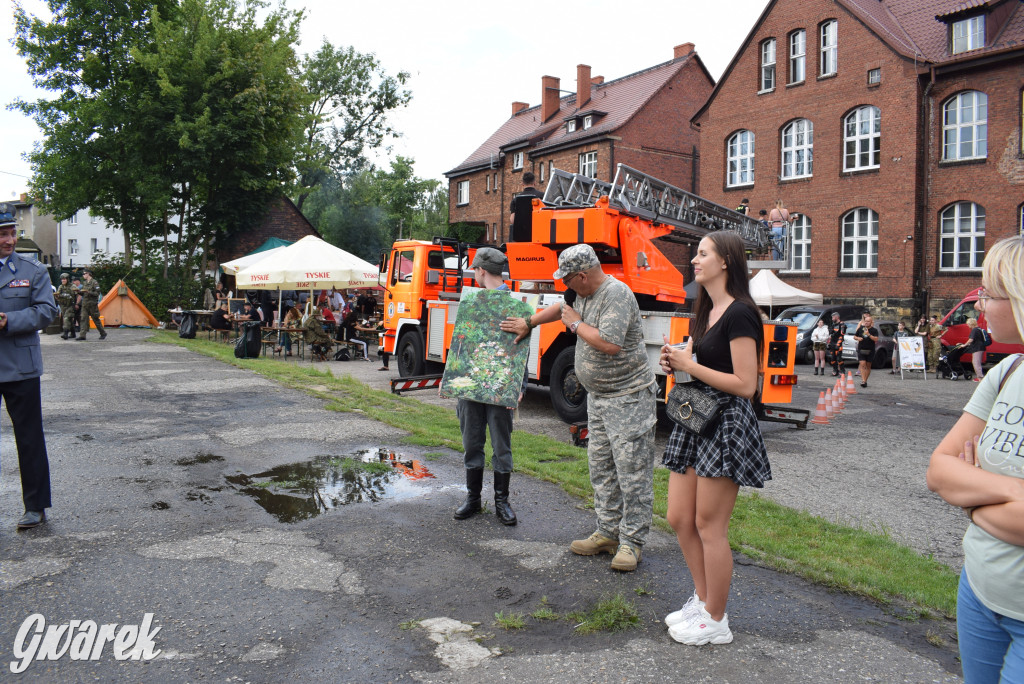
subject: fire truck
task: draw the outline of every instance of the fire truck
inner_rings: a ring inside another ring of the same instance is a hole
[[[513,291],[539,295],[539,309],[575,296],[552,278],[562,249],[584,242],[594,247],[605,272],[628,285],[640,304],[648,357],[659,383],[658,398],[663,402],[674,381],[662,371],[658,362],[664,334],[673,343],[687,339],[691,316],[678,310],[686,302],[683,275],[657,246],[660,241],[692,245],[713,230],[735,230],[744,240],[751,268],[782,268],[788,251],[785,244],[773,244],[770,232],[758,221],[620,164],[612,184],[554,169],[543,199],[534,199],[530,240],[510,241],[501,246],[510,263],[505,279]],[[385,294],[381,349],[394,355],[401,378],[413,380],[439,376],[447,357],[463,285],[474,286],[470,265],[478,245],[469,245],[438,236],[431,241],[404,240],[395,242],[390,252],[382,255],[380,267]],[[574,373],[574,336],[558,321],[535,328],[529,340],[528,375],[532,382],[549,386],[552,405],[562,419],[573,424],[586,418],[586,392]],[[794,370],[796,326],[787,322],[766,322],[762,356],[762,385],[757,409],[760,418],[805,426],[809,412],[788,407],[797,378]]]

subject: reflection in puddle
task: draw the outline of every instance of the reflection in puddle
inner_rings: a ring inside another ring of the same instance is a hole
[[[281,522],[296,522],[317,516],[344,505],[417,496],[425,492],[422,480],[435,478],[419,461],[407,458],[384,447],[377,450],[363,450],[348,456],[320,456],[310,461],[281,466],[250,476],[242,474],[226,477],[227,481],[252,498]]]

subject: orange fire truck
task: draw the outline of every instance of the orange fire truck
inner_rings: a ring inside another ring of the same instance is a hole
[[[688,334],[691,316],[677,311],[685,301],[683,275],[657,247],[657,240],[693,245],[711,230],[735,229],[745,240],[751,267],[781,268],[786,261],[771,261],[772,254],[788,254],[785,245],[770,245],[770,235],[758,221],[619,164],[613,184],[554,170],[543,200],[533,199],[531,240],[505,243],[501,248],[509,259],[508,283],[513,291],[539,295],[539,309],[566,298],[562,283],[552,279],[560,251],[573,244],[589,243],[596,249],[605,272],[628,285],[635,294],[641,309],[648,355],[659,384],[658,400],[663,401],[673,383],[658,364],[664,334],[672,343],[684,341]],[[380,268],[385,294],[381,350],[394,354],[400,376],[409,379],[440,373],[447,358],[462,286],[475,284],[468,269],[478,245],[468,245],[449,238],[434,238],[433,242],[409,240],[395,242],[390,252],[382,255]],[[528,370],[531,381],[549,386],[553,407],[566,423],[586,420],[586,393],[574,373],[574,336],[558,321],[538,327],[531,336]],[[765,326],[760,403],[759,418],[805,426],[809,412],[778,405],[791,403],[796,376],[794,370],[796,325],[790,323],[768,322]]]

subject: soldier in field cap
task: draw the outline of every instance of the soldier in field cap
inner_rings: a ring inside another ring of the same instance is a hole
[[[50,476],[42,421],[40,379],[43,370],[38,330],[46,328],[58,314],[49,277],[44,265],[15,253],[17,231],[13,204],[0,204],[0,395],[11,419],[18,454],[25,512],[17,524],[19,529],[33,528],[45,522],[45,509],[51,507]]]
[[[526,319],[511,318],[502,323],[502,330],[518,334],[521,341],[535,326],[559,320],[578,338],[575,347],[575,372],[586,391],[589,434],[588,460],[596,518],[596,530],[589,538],[573,541],[569,549],[580,556],[614,552],[611,569],[632,572],[639,562],[652,519],[655,416],[655,378],[647,358],[639,308],[635,296],[625,284],[604,273],[593,247],[580,243],[564,250],[559,257],[559,268],[552,276],[577,293],[574,305],[555,304]]]
[[[84,268],[83,273],[84,280],[80,293],[82,298],[80,330],[78,340],[85,341],[87,332],[90,326],[90,318],[95,325],[102,341],[107,335],[101,321],[98,306],[99,301],[102,296],[102,291],[98,282],[93,278],[91,270]]]

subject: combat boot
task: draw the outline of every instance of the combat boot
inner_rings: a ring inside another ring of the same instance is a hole
[[[602,553],[615,553],[619,544],[618,540],[606,537],[598,532],[596,532],[586,539],[573,541],[570,546],[570,550],[577,555],[596,555]]]
[[[510,477],[511,473],[504,473],[494,472],[494,490],[495,512],[499,520],[503,525],[512,526],[517,524],[517,519],[515,514],[508,502]]]
[[[86,341],[86,337],[84,333],[83,333],[78,337],[75,339],[78,341]]]
[[[65,330],[61,336],[61,339],[66,340],[68,339],[68,334]]]
[[[459,520],[467,519],[481,511],[481,496],[483,472],[483,468],[474,468],[470,469],[466,469],[466,476],[467,496],[465,502],[458,508],[454,514],[454,519]]]

